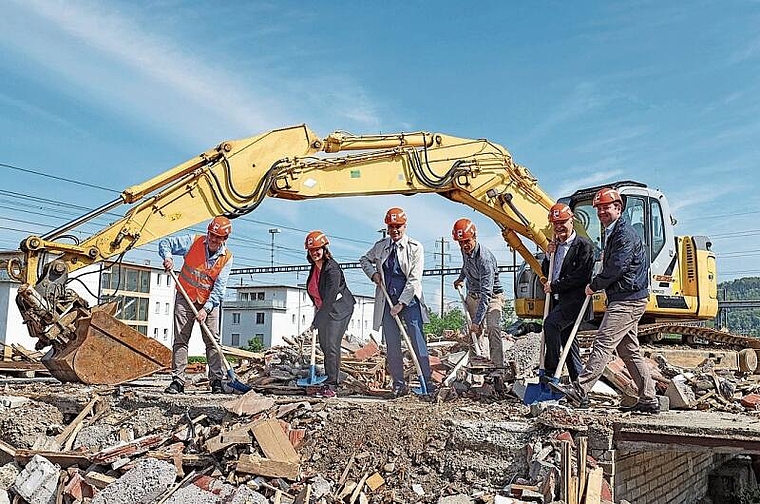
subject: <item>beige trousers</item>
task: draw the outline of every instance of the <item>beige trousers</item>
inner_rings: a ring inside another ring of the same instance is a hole
[[[194,324],[196,321],[195,316],[190,306],[181,294],[177,293],[175,297],[174,322],[172,375],[173,379],[185,384],[185,371],[188,361],[188,345]],[[207,361],[209,368],[209,380],[223,380],[224,374],[220,356],[215,347],[208,338],[205,331],[201,330],[202,337],[205,344]],[[208,315],[205,322],[213,335],[218,339],[219,315],[219,308],[215,307]],[[196,303],[196,311],[204,307]]]
[[[504,298],[503,294],[497,294],[492,296],[488,304],[484,325],[482,334],[487,335],[489,344],[490,359],[497,367],[504,367],[504,358],[503,345],[501,337],[501,320],[504,303]],[[471,319],[475,316],[480,299],[468,294],[466,298],[467,309]]]
[[[645,311],[647,299],[630,301],[618,301],[609,303],[604,317],[595,337],[591,353],[585,366],[578,377],[578,385],[586,395],[602,374],[614,351],[624,362],[639,392],[639,402],[651,404],[656,402],[655,386],[645,359],[641,356],[638,338],[638,323]]]

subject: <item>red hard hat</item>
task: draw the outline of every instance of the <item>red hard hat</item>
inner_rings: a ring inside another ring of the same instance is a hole
[[[323,232],[318,230],[314,230],[307,234],[305,241],[305,249],[309,250],[321,248],[329,244],[329,240]]]
[[[403,209],[397,207],[393,207],[388,210],[386,214],[384,222],[388,225],[402,225],[407,223],[407,217]]]
[[[210,222],[207,229],[209,233],[219,236],[223,238],[228,238],[231,233],[232,227],[230,220],[226,217],[222,216],[217,216]]]
[[[453,227],[452,234],[454,241],[462,241],[470,239],[474,237],[476,232],[476,227],[469,219],[463,218],[456,221]]]
[[[565,222],[572,219],[574,215],[572,211],[569,206],[564,203],[559,202],[552,206],[549,211],[548,218],[549,222],[552,223]]]
[[[599,205],[603,205],[615,202],[616,201],[622,203],[622,199],[619,192],[612,188],[601,188],[595,195],[592,203],[593,207],[597,207]]]

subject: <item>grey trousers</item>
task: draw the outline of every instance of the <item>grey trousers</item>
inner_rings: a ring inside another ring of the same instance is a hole
[[[501,337],[501,320],[504,301],[503,293],[492,296],[487,307],[487,312],[484,320],[485,324],[483,328],[484,334],[488,336],[489,345],[490,359],[497,367],[504,367],[504,358],[503,345]],[[480,299],[472,296],[468,294],[466,298],[467,309],[471,319],[475,316]]]
[[[188,345],[194,324],[196,320],[191,307],[180,293],[176,293],[175,299],[174,318],[173,349],[172,375],[173,379],[184,384],[185,380],[185,372],[188,360]],[[224,376],[220,355],[203,330],[201,332],[206,349],[206,356],[209,368],[209,380],[222,380]],[[205,323],[218,341],[219,310],[217,306],[208,314]],[[195,304],[196,311],[204,307],[199,304]]]
[[[578,377],[577,385],[586,395],[602,374],[614,351],[624,362],[639,392],[639,402],[651,404],[656,402],[655,386],[647,365],[640,353],[638,338],[638,323],[646,308],[647,299],[629,301],[618,301],[609,303],[604,317],[595,337],[591,353],[585,366]]]
[[[323,353],[325,371],[328,378],[324,384],[338,386],[341,358],[341,343],[351,318],[351,313],[343,319],[341,320],[335,320],[328,316],[325,321],[317,327],[319,345]]]

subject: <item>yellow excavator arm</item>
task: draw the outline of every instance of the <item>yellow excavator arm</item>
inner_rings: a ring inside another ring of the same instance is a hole
[[[38,339],[37,348],[54,346],[42,361],[54,376],[64,381],[116,384],[143,376],[169,366],[171,354],[166,348],[112,317],[102,305],[92,308],[67,285],[69,272],[105,260],[222,214],[232,218],[252,212],[266,196],[294,200],[343,196],[436,193],[479,211],[497,222],[508,245],[517,251],[541,278],[540,264],[522,242],[521,235],[545,249],[552,229],[537,227],[536,223],[544,223],[552,201],[538,186],[530,171],[514,162],[507,149],[486,140],[470,140],[439,134],[422,133],[358,136],[337,132],[322,139],[304,125],[270,131],[250,138],[226,142],[143,183],[124,190],[119,198],[42,236],[29,236],[20,245],[24,258],[9,261],[8,273],[20,282],[16,302],[31,336]],[[124,204],[132,206],[121,219],[78,243],[61,242],[73,228]]]
[[[10,273],[21,282],[30,285],[37,284],[43,254],[59,255],[68,272],[99,262],[222,214],[233,218],[252,212],[266,196],[294,200],[346,196],[396,194],[438,193],[451,200],[465,204],[494,220],[499,226],[506,241],[540,276],[540,266],[518,234],[546,249],[550,228],[539,228],[535,223],[545,223],[548,209],[554,202],[537,184],[537,180],[526,168],[515,163],[507,149],[488,141],[457,138],[441,134],[419,133],[364,136],[334,133],[323,139],[314,134],[306,125],[271,131],[251,138],[226,142],[141,184],[126,189],[118,199],[41,237],[30,236],[21,243],[25,264],[11,263]],[[135,204],[124,217],[78,244],[56,242],[58,238],[74,227],[122,204]],[[346,151],[360,151],[351,155],[331,156]]]

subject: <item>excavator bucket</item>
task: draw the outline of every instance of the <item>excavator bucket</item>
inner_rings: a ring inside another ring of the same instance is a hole
[[[44,356],[42,362],[48,369],[53,377],[65,382],[81,382],[87,384],[97,384],[116,385],[155,373],[171,366],[171,350],[155,340],[146,337],[128,325],[114,318],[106,308],[94,307],[89,317],[80,318],[76,323],[76,336],[64,345],[55,347]]]

